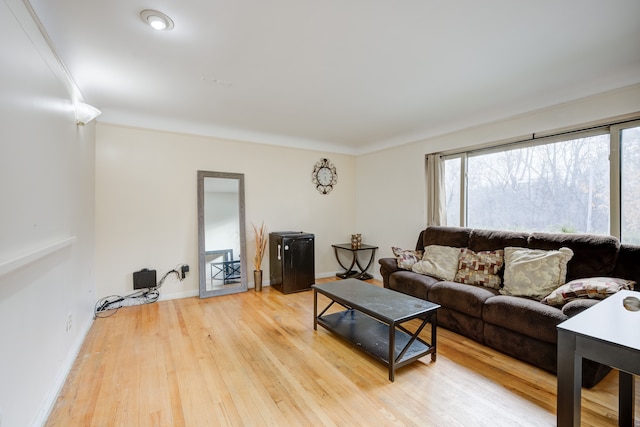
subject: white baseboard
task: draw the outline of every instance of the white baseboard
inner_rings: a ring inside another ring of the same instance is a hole
[[[93,323],[93,316],[86,321],[70,348],[68,353],[57,374],[54,382],[49,391],[46,395],[36,416],[31,424],[34,427],[40,427],[45,424],[52,410],[58,396],[61,391],[72,368],[77,358],[88,333]]]
[[[166,294],[161,291],[160,294],[158,301],[162,301],[175,299],[179,299],[197,296],[199,295],[199,291],[197,288],[196,290],[192,290],[177,292]]]
[[[331,273],[326,273],[316,274],[316,278],[325,278],[336,277],[336,273],[334,272],[329,272]],[[377,273],[369,271],[367,272],[372,275],[374,279],[382,281],[382,276],[378,273]]]
[[[199,290],[188,290],[190,291],[185,291],[166,294],[161,293],[158,301],[161,301],[191,297],[199,295]],[[325,272],[316,274],[315,277],[319,279],[329,278],[336,277],[336,272],[332,271],[333,272]],[[378,273],[371,273],[375,279],[382,281],[382,276]],[[254,282],[248,282],[248,288],[252,289],[256,288]],[[269,287],[271,282],[267,280],[263,282],[263,287]]]
[[[326,273],[322,273],[316,274],[316,278],[327,278],[334,277],[336,276],[336,272],[324,272]]]

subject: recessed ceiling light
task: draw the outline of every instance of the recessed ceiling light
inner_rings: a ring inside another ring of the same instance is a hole
[[[168,16],[161,12],[147,9],[148,10],[143,10],[140,14],[141,20],[156,30],[160,31],[165,30],[170,30],[174,28],[174,22]]]

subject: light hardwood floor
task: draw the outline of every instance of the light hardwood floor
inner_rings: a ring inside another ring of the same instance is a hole
[[[286,295],[266,286],[260,294],[250,290],[246,293],[207,299],[189,298],[120,309],[115,315],[95,321],[49,418],[47,426],[329,426],[555,426],[556,377],[444,329],[438,329],[438,357],[435,363],[428,356],[396,371],[395,382],[389,382],[387,368],[322,328],[313,331],[313,295],[311,291]],[[582,393],[582,424],[586,426],[617,425],[617,371],[613,371],[597,386]],[[636,377],[636,418],[640,413],[638,406],[640,386]],[[319,306],[328,300],[319,296]]]

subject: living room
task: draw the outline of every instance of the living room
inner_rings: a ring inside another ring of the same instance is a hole
[[[334,276],[337,268],[331,244],[345,242],[353,232],[362,233],[365,242],[381,247],[378,257],[389,256],[391,246],[414,247],[417,232],[425,227],[425,154],[520,139],[534,133],[582,127],[640,113],[640,78],[636,37],[622,47],[635,62],[599,87],[591,80],[581,81],[582,96],[495,119],[440,124],[431,131],[405,137],[400,145],[365,148],[318,145],[301,146],[258,142],[225,134],[191,133],[179,127],[168,129],[101,120],[77,127],[64,71],[54,64],[57,60],[22,1],[6,0],[1,5],[2,64],[0,68],[0,91],[2,95],[2,191],[3,201],[0,294],[0,336],[2,340],[0,375],[0,426],[42,425],[93,322],[94,303],[103,296],[130,293],[132,272],[149,267],[164,273],[180,263],[190,264],[192,271],[183,282],[167,280],[160,299],[194,297],[198,289],[196,170],[245,173],[247,225],[265,223],[271,231],[288,229],[309,231],[316,235],[316,275],[319,279]],[[319,158],[329,158],[336,167],[339,181],[330,193],[322,196],[311,183],[311,171]],[[34,261],[27,260],[32,253],[45,254]],[[629,31],[637,35],[637,26]]]

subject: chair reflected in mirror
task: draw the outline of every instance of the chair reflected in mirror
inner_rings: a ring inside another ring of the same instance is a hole
[[[205,251],[205,258],[210,270],[209,278],[211,282],[211,286],[215,287],[216,284],[220,284],[224,285],[238,283],[241,279],[241,264],[239,259],[235,260],[233,258],[233,249],[224,249],[220,250]]]

